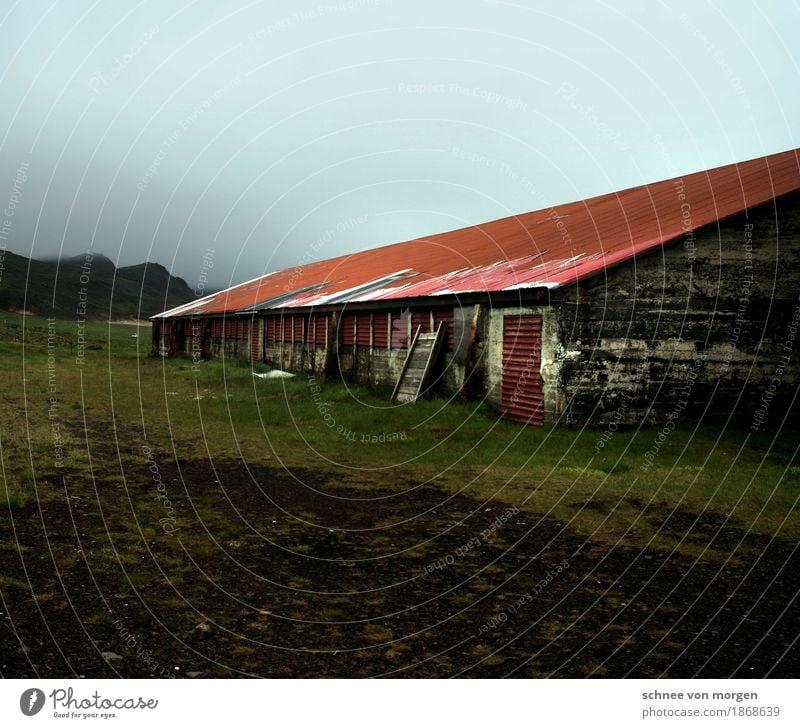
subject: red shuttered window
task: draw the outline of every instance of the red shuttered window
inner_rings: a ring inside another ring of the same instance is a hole
[[[388,344],[388,325],[389,317],[388,313],[377,313],[373,315],[373,346],[376,348],[387,348]]]
[[[303,316],[292,316],[293,325],[293,337],[292,339],[293,343],[302,343],[304,334],[304,326],[305,322]]]
[[[371,342],[371,318],[369,314],[359,314],[357,317],[357,345],[360,346],[369,347]]]
[[[416,331],[418,326],[420,326],[420,333],[429,333],[431,330],[430,311],[424,311],[422,312],[416,312],[412,313],[412,336]]]
[[[340,325],[341,331],[341,343],[344,345],[352,345],[356,342],[354,341],[355,329],[355,316],[352,314],[346,314],[342,316]]]
[[[434,323],[437,329],[440,323],[446,324],[447,329],[446,332],[446,351],[454,351],[454,328],[453,330],[454,314],[453,309],[442,310],[434,311]]]
[[[326,336],[329,319],[327,315],[317,315],[314,317],[315,325],[314,341],[318,345],[324,346],[326,343]]]

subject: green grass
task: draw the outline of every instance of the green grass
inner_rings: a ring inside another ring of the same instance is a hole
[[[88,473],[90,462],[85,439],[99,438],[117,451],[120,462],[141,462],[141,446],[145,443],[161,457],[186,459],[235,458],[277,467],[310,468],[330,473],[332,482],[365,489],[403,489],[424,482],[474,497],[504,501],[535,513],[550,515],[595,538],[670,546],[678,541],[676,535],[661,533],[641,514],[644,505],[721,515],[740,528],[785,538],[800,537],[796,504],[800,486],[800,465],[793,436],[680,424],[659,450],[652,467],[642,467],[659,429],[616,433],[598,450],[599,431],[520,427],[481,405],[435,399],[404,406],[390,405],[386,392],[340,382],[324,385],[316,400],[308,376],[277,380],[256,380],[251,364],[235,361],[206,361],[194,369],[188,359],[151,358],[149,328],[114,324],[86,324],[87,349],[82,366],[75,361],[76,324],[61,320],[55,324],[57,420],[64,426],[64,466]],[[0,369],[6,385],[0,407],[0,443],[5,471],[5,488],[0,490],[0,502],[17,509],[58,487],[48,406],[47,322],[40,318],[0,313]],[[118,467],[117,462],[91,462],[92,466]],[[586,503],[604,504],[602,508],[585,508]]]

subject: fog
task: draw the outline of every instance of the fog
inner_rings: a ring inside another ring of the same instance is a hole
[[[799,146],[800,76],[798,65],[800,9],[793,3],[575,3],[324,0],[317,2],[257,2],[228,6],[215,2],[0,3],[0,198],[6,222],[1,247],[38,258],[78,254],[90,248],[124,266],[146,260],[161,262],[193,287],[212,259],[211,284],[218,289],[276,269],[450,229]]]

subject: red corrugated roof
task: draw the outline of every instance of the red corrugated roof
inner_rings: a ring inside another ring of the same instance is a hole
[[[344,302],[357,302],[479,292],[493,292],[542,287],[555,288],[582,279],[725,218],[800,189],[800,149],[777,154],[474,226],[275,272],[158,315],[162,317],[229,313],[254,308],[289,308]]]

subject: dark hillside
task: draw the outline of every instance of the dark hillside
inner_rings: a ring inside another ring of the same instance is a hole
[[[64,258],[60,261],[31,259],[6,251],[0,269],[0,310],[26,310],[45,316],[69,319],[81,314],[90,320],[147,318],[165,309],[190,301],[196,296],[183,279],[173,276],[159,263],[148,263],[116,268],[111,260],[99,254]]]

